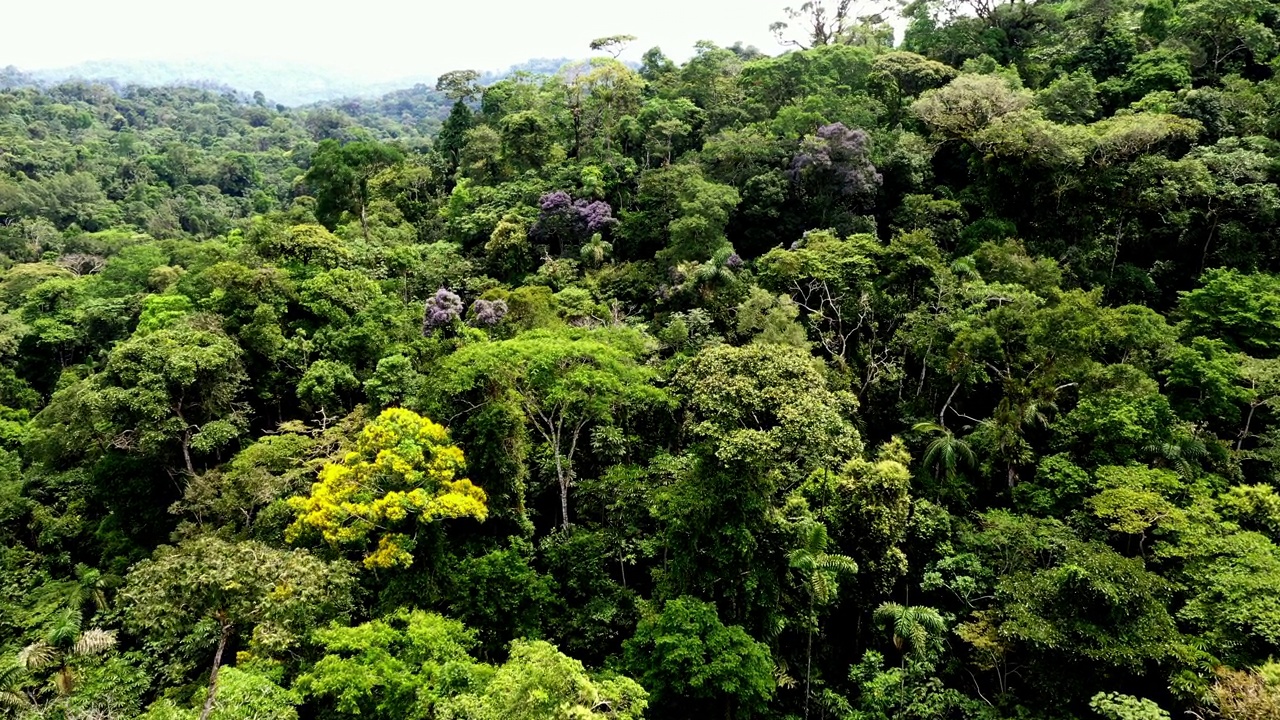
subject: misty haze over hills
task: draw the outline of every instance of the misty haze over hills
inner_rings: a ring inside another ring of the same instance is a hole
[[[428,72],[410,73],[392,79],[369,79],[304,64],[227,61],[102,60],[82,63],[66,67],[28,70],[11,66],[0,70],[0,86],[53,84],[76,79],[123,85],[163,86],[174,85],[230,89],[249,95],[260,90],[269,102],[289,106],[297,106],[348,98],[370,98],[420,84],[434,85],[436,75]],[[539,58],[502,70],[485,71],[483,81],[494,81],[519,70],[542,74],[554,73],[569,59]]]

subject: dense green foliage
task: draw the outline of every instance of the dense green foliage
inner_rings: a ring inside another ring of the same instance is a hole
[[[777,57],[705,43],[681,66],[654,49],[635,70],[607,56],[489,82],[466,70],[440,78],[450,109],[438,128],[405,102],[289,110],[210,91],[65,85],[0,93],[0,712],[21,718],[534,718],[1149,719],[1277,720],[1280,707],[1280,482],[1280,125],[1280,6],[1254,0],[1070,0],[952,5],[921,0],[905,7],[905,36],[839,2],[807,2],[774,29],[797,48]],[[611,55],[628,37],[593,42]]]

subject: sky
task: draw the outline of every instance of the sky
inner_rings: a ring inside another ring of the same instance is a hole
[[[176,0],[0,0],[7,32],[0,46],[0,68],[12,64],[23,70],[58,68],[94,60],[247,61],[313,66],[367,81],[436,74],[453,69],[499,70],[535,57],[586,57],[590,40],[606,35],[629,34],[639,37],[622,59],[635,59],[655,44],[678,61],[690,55],[695,42],[706,38],[724,46],[740,40],[771,54],[781,50],[767,28],[782,17],[787,0],[538,0],[309,0],[218,0],[214,3]]]

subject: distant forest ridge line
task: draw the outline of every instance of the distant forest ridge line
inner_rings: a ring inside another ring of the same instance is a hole
[[[220,61],[95,60],[57,68],[24,69],[11,65],[0,69],[0,89],[28,86],[48,86],[70,81],[99,82],[119,89],[131,85],[151,87],[178,86],[237,93],[249,98],[258,91],[272,104],[295,107],[348,100],[372,99],[425,85],[431,93],[437,76],[430,73],[409,73],[393,79],[371,80],[345,75],[339,71],[302,64]],[[535,58],[505,69],[483,71],[481,83],[494,82],[517,72],[552,74],[573,58]]]

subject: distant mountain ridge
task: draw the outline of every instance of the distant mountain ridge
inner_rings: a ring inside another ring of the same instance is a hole
[[[374,98],[399,90],[420,85],[434,86],[436,75],[427,73],[409,74],[388,80],[371,80],[358,78],[335,71],[297,64],[224,61],[181,61],[103,60],[82,63],[68,67],[24,70],[11,66],[0,70],[0,87],[55,84],[69,80],[85,80],[122,86],[129,85],[156,86],[177,85],[238,92],[250,95],[260,91],[270,102],[292,107],[349,99]],[[491,82],[516,72],[552,73],[571,60],[542,58],[531,60],[504,70],[483,72],[484,81]]]

